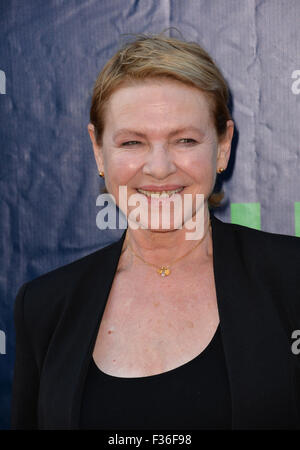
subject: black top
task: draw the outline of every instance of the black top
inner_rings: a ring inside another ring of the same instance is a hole
[[[231,398],[219,324],[216,332],[207,347],[195,358],[181,366],[163,373],[149,376],[125,378],[112,376],[101,371],[92,357],[90,364],[83,393],[80,425],[80,429],[207,429],[231,429]]]

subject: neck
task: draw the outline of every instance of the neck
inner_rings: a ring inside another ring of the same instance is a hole
[[[204,209],[204,217],[203,236],[200,236],[200,243],[199,239],[191,240],[186,240],[186,232],[192,232],[184,227],[182,229],[166,230],[137,229],[136,231],[128,226],[126,238],[122,249],[126,250],[128,241],[132,250],[147,263],[154,264],[158,266],[166,264],[172,265],[172,262],[184,255],[195,248],[195,251],[191,255],[187,254],[186,258],[197,258],[198,262],[200,257],[204,260],[212,254],[212,245],[211,234],[209,229],[210,221],[210,217],[208,207]]]

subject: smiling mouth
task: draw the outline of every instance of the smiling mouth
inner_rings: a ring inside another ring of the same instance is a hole
[[[179,192],[183,191],[184,187],[180,187],[180,188],[174,190],[158,191],[149,191],[141,189],[137,189],[138,192],[148,197],[149,198],[161,199],[162,198],[168,198],[177,193],[181,193]]]

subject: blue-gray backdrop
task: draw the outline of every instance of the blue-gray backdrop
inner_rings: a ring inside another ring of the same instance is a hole
[[[226,221],[233,221],[276,233],[300,235],[299,121],[300,113],[300,0],[293,0],[0,0],[0,85],[1,207],[0,344],[0,429],[8,428],[10,424],[10,400],[15,347],[15,334],[13,320],[13,304],[17,290],[23,282],[87,254],[110,243],[120,235],[120,231],[100,231],[96,226],[96,200],[101,182],[98,176],[87,131],[91,93],[94,81],[104,64],[119,47],[123,33],[157,33],[170,26],[178,27],[186,40],[199,42],[214,57],[229,83],[233,102],[233,115],[237,129],[230,167],[222,179],[227,201],[215,215]],[[172,28],[167,34],[180,37]]]

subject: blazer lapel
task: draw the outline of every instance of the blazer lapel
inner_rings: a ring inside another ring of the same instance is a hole
[[[250,255],[249,241],[247,244],[247,230],[243,231],[245,240],[241,236],[241,232],[237,233],[232,225],[226,224],[212,217],[214,265],[215,279],[222,337],[230,384],[232,401],[232,429],[258,429],[295,428],[299,427],[295,401],[295,393],[291,373],[291,351],[289,342],[271,298],[270,289],[255,269],[256,262]],[[259,249],[256,249],[257,258],[260,258]]]
[[[120,256],[124,239],[126,234],[126,229],[119,240],[87,257],[87,262],[84,274],[80,275],[72,291],[67,294],[66,305],[51,341],[45,360],[41,377],[39,405],[39,416],[41,420],[40,428],[53,429],[76,429],[79,425],[81,400],[85,379],[102,317],[112,284]]]

